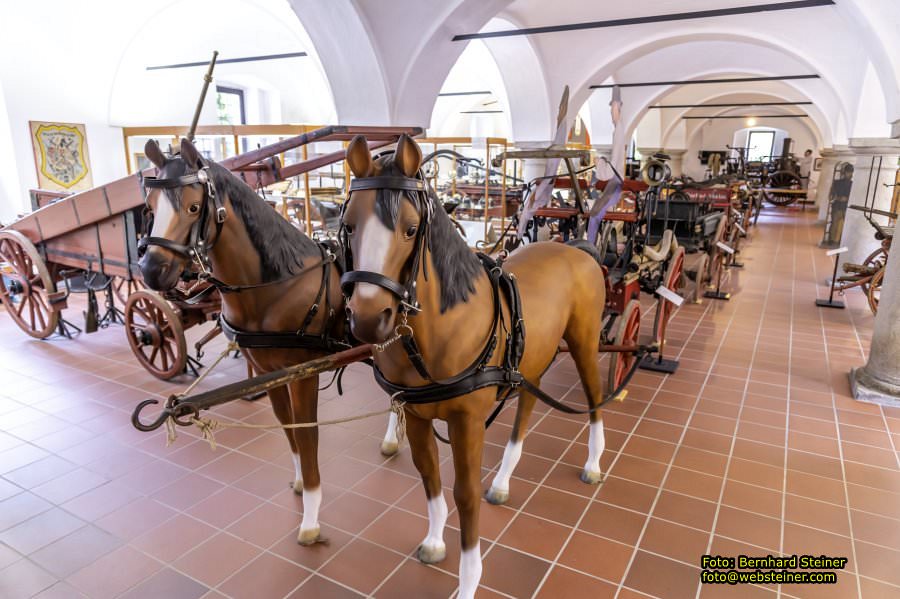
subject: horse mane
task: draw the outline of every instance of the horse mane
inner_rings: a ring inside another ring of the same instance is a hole
[[[440,285],[440,311],[443,313],[458,304],[468,301],[469,296],[475,292],[475,283],[479,274],[484,271],[476,255],[472,252],[451,221],[449,216],[433,195],[429,192],[425,200],[430,203],[433,217],[427,232],[426,242]],[[393,232],[400,207],[400,201],[405,196],[416,205],[415,201],[406,194],[412,193],[398,190],[378,189],[376,193],[375,211],[382,223]],[[380,175],[397,176],[405,176],[394,163],[393,156],[387,156],[380,161],[381,170]]]
[[[260,259],[260,269],[263,282],[273,281],[289,277],[303,268],[305,258],[321,256],[317,243],[292,225],[262,200],[252,188],[225,168],[212,161],[208,161],[210,175],[217,193],[228,197],[236,217],[241,220]],[[178,177],[187,173],[187,164],[180,158],[168,160],[164,166],[164,177]],[[180,189],[175,189],[175,196],[180,202]]]

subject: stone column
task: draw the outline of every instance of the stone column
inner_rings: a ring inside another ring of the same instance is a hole
[[[683,173],[683,160],[684,154],[688,151],[685,149],[667,149],[663,151],[671,157],[669,163],[672,174],[672,177],[680,177]]]
[[[881,290],[877,314],[874,321],[874,326],[868,361],[864,367],[852,369],[849,374],[851,388],[854,398],[858,400],[900,407],[900,255],[894,255],[888,260]],[[893,251],[900,252],[900,246]]]
[[[606,161],[612,161],[612,144],[592,144],[591,148],[595,153],[597,157],[597,175],[599,180],[608,180],[615,177]],[[625,165],[612,165],[620,175],[623,171]],[[607,160],[600,160],[601,157]]]
[[[871,204],[874,195],[874,208],[889,211],[893,191],[893,187],[887,187],[883,184],[893,184],[900,153],[900,140],[888,138],[852,138],[848,147],[855,157],[854,164],[853,183],[848,205],[865,205],[867,201]],[[842,234],[841,244],[850,249],[840,256],[839,272],[842,272],[843,263],[860,263],[881,244],[874,236],[874,229],[868,222],[863,212],[848,207]],[[881,171],[877,172],[879,156],[881,160]],[[884,217],[877,217],[878,222],[885,222]],[[873,157],[875,171],[873,171]]]

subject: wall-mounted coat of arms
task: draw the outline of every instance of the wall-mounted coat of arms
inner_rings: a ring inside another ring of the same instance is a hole
[[[39,188],[48,190],[77,191],[93,188],[84,124],[29,121]]]

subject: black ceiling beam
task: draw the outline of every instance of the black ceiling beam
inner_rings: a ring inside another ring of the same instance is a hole
[[[682,119],[700,120],[711,119],[747,119],[752,118],[756,119],[777,118],[808,118],[809,114],[779,114],[777,115],[726,115],[704,116],[681,116]]]
[[[835,5],[834,0],[799,0],[795,1],[707,10],[627,18],[550,26],[536,27],[456,35],[451,40],[458,41],[563,32],[655,23],[709,18],[788,10],[811,8]]]
[[[656,105],[648,107],[650,109],[685,108],[729,107],[769,106],[784,106],[813,105],[812,101],[799,101],[795,102],[760,102],[738,103],[717,103],[695,104]]]
[[[795,75],[773,76],[708,79],[673,81],[644,82],[630,83],[590,85],[590,89],[609,89],[617,86],[621,88],[655,86],[691,85],[706,84],[737,83],[771,81],[817,79],[821,77],[817,74],[810,74],[806,75]]]
[[[221,64],[251,62],[303,57],[309,56],[305,51],[266,55],[244,57],[225,59],[218,59],[215,63]],[[209,65],[209,60],[202,61],[145,67],[147,71],[156,70],[184,68],[201,66],[205,67]]]
[[[460,91],[458,92],[445,92],[437,94],[440,97],[463,96],[478,95],[489,95],[493,92],[489,91]]]

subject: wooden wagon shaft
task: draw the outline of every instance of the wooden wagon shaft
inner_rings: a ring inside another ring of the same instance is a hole
[[[156,430],[170,417],[177,419],[192,415],[199,415],[200,411],[235,400],[264,393],[272,389],[283,386],[296,380],[312,377],[325,372],[335,370],[353,363],[362,361],[372,356],[374,348],[370,343],[291,366],[184,398],[171,396],[166,406],[156,420],[148,424],[140,422],[140,413],[147,406],[157,404],[159,400],[153,399],[146,400],[137,405],[132,414],[132,425],[139,430],[146,431]]]

